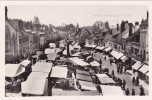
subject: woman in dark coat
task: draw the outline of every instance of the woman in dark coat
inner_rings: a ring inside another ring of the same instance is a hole
[[[130,95],[129,89],[127,88],[125,92],[125,93],[127,96]]]
[[[135,94],[135,90],[133,88],[132,90],[132,96],[136,95]]]
[[[135,83],[135,77],[133,77],[132,82],[133,86]]]

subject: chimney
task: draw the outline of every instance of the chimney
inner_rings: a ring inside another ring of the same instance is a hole
[[[122,21],[121,26],[121,34],[125,29],[125,23],[126,22]]]
[[[8,11],[7,6],[5,6],[5,20],[8,19],[7,13]]]
[[[117,32],[119,29],[119,24],[117,24]]]
[[[139,25],[139,22],[135,22],[135,25]]]
[[[145,22],[144,21],[144,19],[142,19],[141,23]]]
[[[133,35],[132,34],[132,30],[133,24],[131,23],[129,23],[129,36]]]
[[[149,17],[149,12],[147,10],[147,20]]]

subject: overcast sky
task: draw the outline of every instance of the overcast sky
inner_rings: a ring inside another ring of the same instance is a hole
[[[25,6],[16,6],[12,5],[14,6],[7,6],[8,10],[8,18],[14,18],[21,19],[25,21],[32,21],[34,20],[34,16],[37,16],[39,19],[41,24],[47,24],[45,25],[51,24],[57,26],[59,26],[63,24],[63,23],[68,24],[73,23],[71,24],[77,25],[75,24],[79,23],[79,26],[88,26],[92,25],[97,21],[104,21],[102,22],[108,21],[110,25],[115,25],[116,27],[116,24],[121,22],[123,20],[127,20],[130,22],[135,23],[135,21],[137,21],[141,22],[142,18],[146,19],[146,15],[148,8],[147,6],[137,6],[139,5],[131,6],[125,6],[105,5],[66,5],[53,5],[47,6],[49,5],[43,6],[29,6],[31,5]]]

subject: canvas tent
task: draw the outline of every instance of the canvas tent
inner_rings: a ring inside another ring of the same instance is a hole
[[[115,84],[115,82],[112,78],[108,78],[110,77],[105,74],[96,74],[96,75],[98,78],[101,84]]]
[[[39,95],[47,95],[47,91],[48,81],[47,79],[27,79],[26,81],[21,83],[21,89],[22,93],[26,94]]]
[[[21,64],[6,64],[5,67],[5,77],[15,77],[25,72],[25,67],[21,66],[19,65]]]
[[[36,64],[32,66],[32,72],[43,72],[50,73],[50,72],[52,68],[52,63],[47,63],[41,62],[37,62]]]
[[[27,60],[25,60],[20,63],[20,64],[24,66],[25,67],[31,63],[31,61]]]
[[[52,68],[52,71],[50,77],[59,78],[67,78],[67,75],[68,71],[67,67],[60,66],[56,66]]]
[[[101,86],[103,96],[124,96],[124,94],[121,88],[122,87],[116,86],[104,85],[100,85],[100,88]]]
[[[28,79],[46,79],[48,77],[48,73],[38,72],[31,72],[29,76],[28,75]]]
[[[54,49],[47,48],[46,50],[45,48],[45,54],[54,53],[55,53],[55,49],[56,51],[55,47]]]
[[[76,64],[82,66],[88,66],[89,64],[83,61],[83,60],[76,57],[72,57],[74,58],[68,58]]]

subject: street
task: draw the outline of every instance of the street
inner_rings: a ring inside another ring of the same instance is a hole
[[[126,74],[125,73],[119,74],[117,72],[116,66],[112,65],[110,65],[109,60],[105,60],[103,57],[103,55],[101,55],[101,54],[97,52],[98,53],[93,54],[96,55],[94,57],[98,62],[101,58],[103,66],[109,69],[109,71],[110,75],[113,69],[114,71],[114,73],[116,77],[118,77],[123,80],[124,78],[126,82],[126,88],[128,88],[130,92],[131,95],[132,89],[136,90],[135,91],[135,94],[138,95],[140,94],[140,91],[139,86],[134,86],[132,83],[132,79]],[[149,95],[149,91],[145,89],[144,88],[145,95]]]

